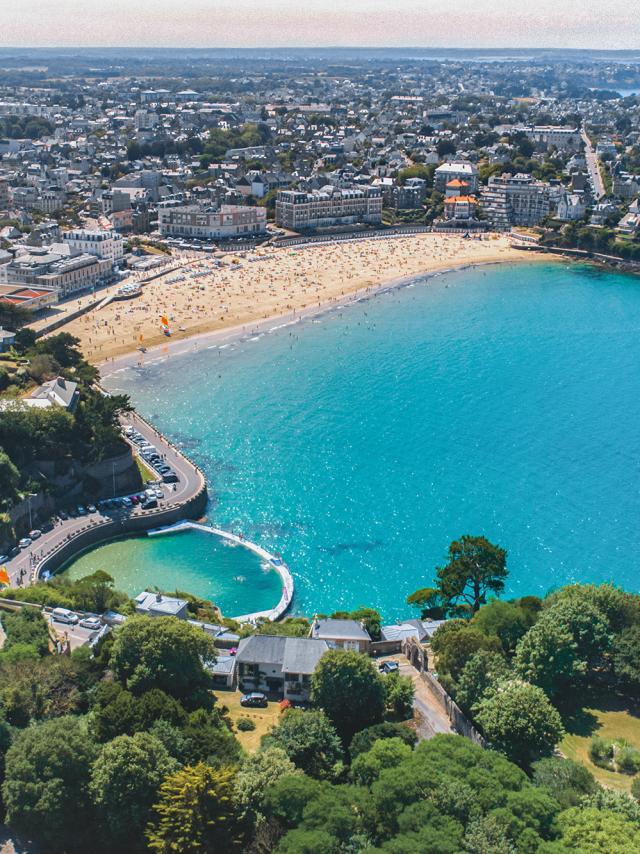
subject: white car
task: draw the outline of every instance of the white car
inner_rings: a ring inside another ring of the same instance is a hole
[[[68,624],[74,625],[78,623],[78,616],[73,612],[68,609],[60,607],[57,607],[52,610],[51,616],[53,621]]]
[[[99,617],[94,616],[90,616],[84,618],[79,621],[79,626],[87,629],[94,630],[98,630],[102,627],[102,623]]]
[[[31,531],[30,530],[29,537],[31,540],[35,540],[39,538],[42,534],[41,530],[37,529],[35,529]]]
[[[21,549],[25,549],[29,547],[32,543],[32,542],[31,538],[27,537],[21,539],[18,543],[18,547]]]

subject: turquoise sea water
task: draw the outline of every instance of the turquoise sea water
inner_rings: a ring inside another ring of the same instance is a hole
[[[508,594],[541,593],[572,580],[599,581],[610,579],[634,591],[640,588],[637,565],[640,546],[640,279],[586,267],[552,263],[476,268],[424,280],[258,338],[157,361],[109,376],[106,386],[128,392],[141,411],[183,446],[207,473],[213,498],[208,515],[217,523],[282,552],[296,579],[295,611],[309,613],[371,604],[392,619],[407,614],[406,595],[431,581],[434,567],[443,561],[449,541],[464,533],[483,534],[508,549]],[[180,540],[180,557],[193,592],[207,595],[211,572],[190,540]],[[137,577],[153,579],[161,543],[121,546],[121,561],[135,561]],[[246,584],[241,611],[254,610],[260,597]]]
[[[278,575],[273,571],[263,567],[259,558],[245,548],[229,546],[213,535],[194,531],[153,537],[138,537],[111,542],[87,552],[74,562],[66,573],[73,580],[99,570],[106,571],[117,580],[117,587],[133,597],[151,586],[167,591],[183,590],[213,601],[221,607],[226,616],[240,615],[252,611],[271,609],[280,598],[281,586]],[[244,607],[247,601],[251,602],[250,608]]]

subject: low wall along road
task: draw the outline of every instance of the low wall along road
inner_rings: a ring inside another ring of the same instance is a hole
[[[93,514],[69,519],[59,523],[6,563],[12,586],[27,586],[35,582],[46,573],[53,574],[82,551],[108,541],[131,534],[149,533],[154,534],[194,528],[213,534],[252,551],[268,563],[280,576],[283,585],[281,599],[273,609],[239,616],[234,619],[245,622],[252,622],[258,619],[278,620],[290,606],[294,591],[293,579],[288,569],[277,556],[237,535],[190,521],[203,515],[207,502],[207,488],[204,474],[181,450],[138,414],[132,413],[122,418],[123,426],[131,425],[164,455],[168,464],[178,474],[179,480],[174,489],[166,484],[163,488],[164,497],[158,501],[158,508],[144,511],[138,506],[127,509],[122,508],[101,510]]]

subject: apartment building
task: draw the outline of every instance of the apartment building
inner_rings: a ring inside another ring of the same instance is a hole
[[[181,237],[209,240],[257,236],[266,233],[266,209],[262,207],[255,207],[236,205],[223,205],[218,209],[212,209],[199,205],[174,205],[161,203],[158,207],[158,228],[162,236]]]
[[[377,224],[382,220],[382,190],[378,187],[369,186],[362,188],[340,189],[328,185],[320,190],[310,192],[292,191],[279,191],[276,201],[276,224],[295,231],[300,231],[338,225],[353,224],[359,222]]]
[[[499,176],[492,176],[481,194],[481,204],[487,218],[496,230],[507,230],[514,226],[533,226],[539,224],[551,211],[551,198],[549,185],[543,182],[535,181],[531,175],[519,173],[513,176],[508,173]]]
[[[541,125],[539,126],[521,128],[532,141],[544,145],[548,147],[553,146],[559,150],[566,149],[578,149],[581,144],[581,137],[579,129],[562,126]]]
[[[9,263],[0,265],[0,282],[11,284],[30,285],[55,290],[60,298],[102,284],[108,280],[113,267],[109,261],[89,254],[64,255],[45,247],[41,248],[32,247],[29,251],[18,255]]]
[[[437,191],[444,193],[448,183],[455,180],[463,182],[467,185],[467,192],[472,194],[477,192],[479,178],[477,169],[474,164],[465,162],[445,162],[436,168],[434,175],[434,186]]]
[[[124,242],[121,234],[113,230],[94,231],[82,229],[63,232],[62,241],[71,247],[72,252],[90,254],[109,261],[113,267],[119,265],[124,256]]]

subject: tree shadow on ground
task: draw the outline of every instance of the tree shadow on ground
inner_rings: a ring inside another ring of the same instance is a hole
[[[591,687],[580,691],[574,696],[564,698],[562,703],[558,707],[567,733],[580,736],[589,736],[595,734],[600,725],[597,717],[593,710],[604,712],[611,712],[622,711],[634,717],[640,717],[640,707],[636,700],[605,687]]]

